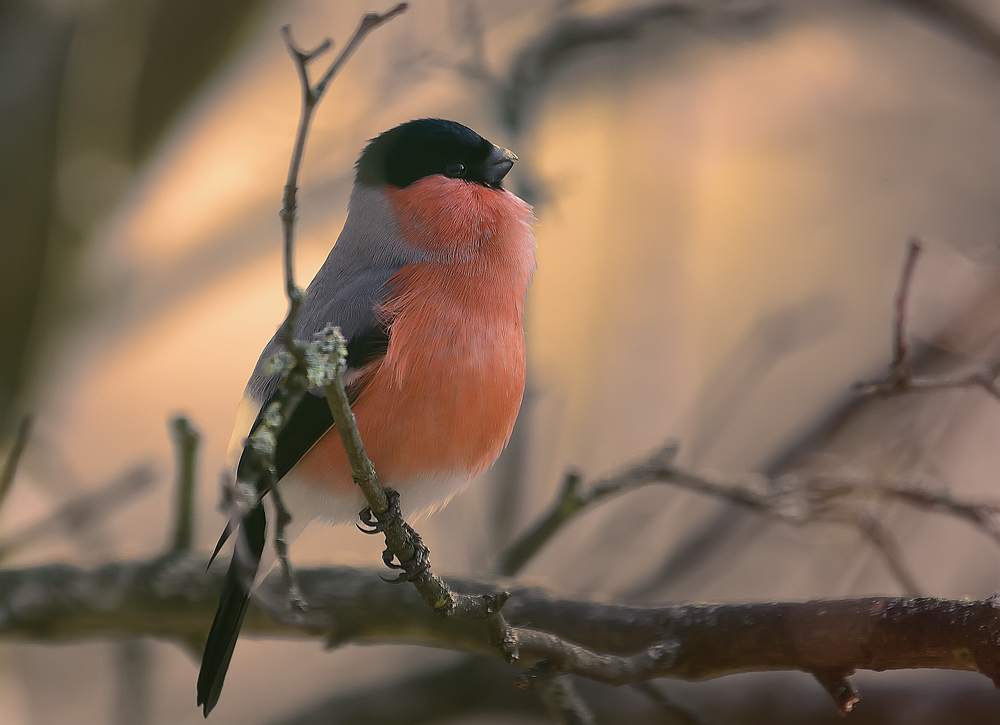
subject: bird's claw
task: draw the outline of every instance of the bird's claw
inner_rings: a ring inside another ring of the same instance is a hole
[[[394,554],[388,549],[383,550],[383,561],[387,567],[394,569],[401,570],[400,574],[394,579],[389,579],[385,577],[379,577],[389,583],[401,583],[415,581],[428,571],[430,566],[429,555],[429,549],[424,545],[420,537],[409,525],[403,524],[412,539],[414,550],[413,555],[405,562],[396,563]]]
[[[402,520],[402,515],[399,502],[399,493],[386,487],[385,491],[389,507],[383,512],[377,515],[368,505],[359,514],[362,524],[355,524],[361,532],[371,535],[383,533],[391,522]]]
[[[360,512],[359,516],[362,522],[355,525],[362,533],[370,535],[381,533],[383,529],[382,525],[376,520],[370,507],[367,507]]]
[[[406,573],[401,573],[394,578],[389,578],[379,573],[379,577],[384,583],[397,584],[405,583],[410,580]]]
[[[379,577],[388,583],[401,583],[415,581],[429,569],[429,550],[423,543],[420,536],[402,519],[399,493],[387,487],[386,492],[389,507],[382,513],[376,513],[368,506],[359,513],[361,524],[357,524],[357,528],[364,533],[369,534],[385,533],[386,529],[393,523],[400,523],[405,530],[413,544],[414,550],[413,555],[405,562],[397,563],[395,555],[387,548],[382,553],[383,562],[388,568],[401,571],[396,578]]]

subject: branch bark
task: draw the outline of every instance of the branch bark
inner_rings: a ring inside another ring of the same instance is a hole
[[[814,674],[827,689],[842,689],[845,678],[857,669],[884,670],[926,668],[976,671],[1000,684],[1000,602],[995,598],[981,601],[883,597],[798,603],[706,604],[645,608],[558,599],[537,588],[515,588],[503,611],[517,628],[522,652],[547,663],[525,672],[523,682],[568,673],[611,684],[635,683],[661,677],[701,680],[747,671],[800,670]],[[206,571],[204,558],[180,555],[145,562],[113,563],[90,570],[60,564],[0,572],[0,641],[58,642],[109,636],[152,636],[198,647],[214,611],[223,575]],[[256,603],[252,604],[243,629],[250,635],[290,638],[325,638],[331,646],[354,642],[405,642],[479,653],[496,652],[487,643],[481,622],[439,618],[411,587],[388,587],[370,571],[342,567],[299,570],[300,584],[311,605],[305,617],[279,619]],[[453,581],[454,590],[499,593],[500,583],[493,580]],[[279,574],[264,583],[275,595],[285,590]],[[856,696],[845,690],[841,703]]]

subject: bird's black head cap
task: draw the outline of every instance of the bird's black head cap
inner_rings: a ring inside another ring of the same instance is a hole
[[[356,182],[373,186],[386,185],[403,188],[423,178],[438,174],[500,189],[503,176],[507,173],[516,157],[493,144],[462,124],[453,121],[440,119],[418,119],[402,124],[379,135],[366,146],[357,163]]]

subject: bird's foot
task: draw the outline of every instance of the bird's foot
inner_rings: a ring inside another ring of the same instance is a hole
[[[384,488],[389,505],[385,512],[377,514],[372,511],[371,507],[365,507],[359,514],[362,524],[355,524],[359,530],[366,534],[372,535],[382,533],[391,522],[403,520],[400,505],[400,494],[391,488]]]
[[[362,510],[359,515],[362,523],[357,525],[359,530],[370,535],[384,533],[391,524],[399,523],[406,533],[413,546],[413,555],[405,562],[397,562],[397,556],[387,548],[382,552],[383,564],[392,569],[400,570],[400,574],[395,579],[380,578],[390,583],[400,583],[416,580],[429,569],[429,549],[424,545],[420,536],[403,519],[400,507],[400,494],[392,489],[385,488],[389,507],[383,512],[375,514],[369,506]]]
[[[380,576],[385,581],[393,584],[416,581],[430,568],[429,550],[423,543],[421,537],[404,521],[403,526],[413,544],[413,555],[405,562],[395,563],[396,556],[387,548],[383,551],[382,558],[386,566],[393,569],[402,570],[396,578],[392,579]]]

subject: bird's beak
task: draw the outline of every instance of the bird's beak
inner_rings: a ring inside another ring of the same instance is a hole
[[[503,179],[510,170],[517,159],[517,155],[508,150],[495,145],[486,161],[486,171],[485,176],[487,183],[493,186],[499,187]]]

